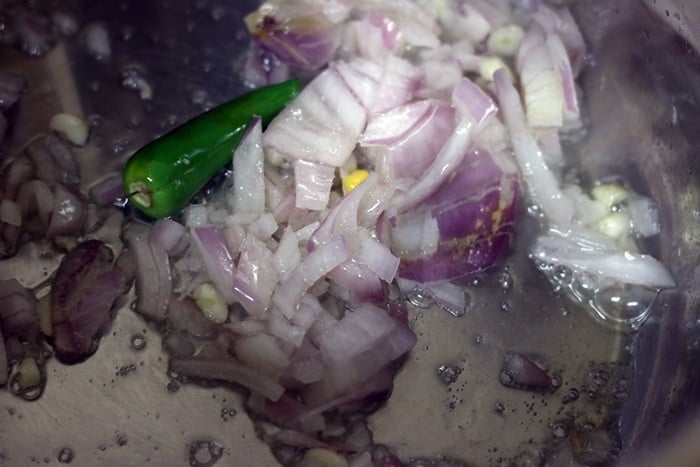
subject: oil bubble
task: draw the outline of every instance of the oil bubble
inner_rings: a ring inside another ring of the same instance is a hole
[[[71,463],[74,459],[75,455],[74,451],[70,448],[66,447],[63,447],[58,454],[57,458],[58,462],[63,464],[67,464]]]
[[[568,432],[567,428],[564,424],[560,423],[557,423],[552,426],[552,434],[555,438],[560,439],[566,438],[568,434]]]
[[[210,467],[216,464],[216,462],[223,456],[223,446],[216,441],[210,440],[199,440],[192,443],[188,446],[189,460],[189,465],[192,467]]]
[[[613,285],[601,291],[596,294],[593,301],[594,309],[604,320],[617,324],[625,325],[633,329],[637,329],[646,319],[649,315],[653,305],[657,298],[658,292],[648,288],[635,285],[621,284],[623,285]]]
[[[498,279],[498,283],[502,290],[506,293],[510,292],[513,287],[513,278],[509,270],[505,269],[499,276]]]
[[[408,292],[406,297],[409,302],[416,307],[425,309],[429,308],[434,304],[434,300],[432,296],[426,291],[417,287]]]
[[[580,394],[577,388],[572,388],[567,391],[561,399],[561,403],[564,404],[568,404],[575,401],[579,398]]]
[[[147,343],[147,339],[141,334],[135,334],[131,336],[130,343],[130,348],[136,351],[140,351],[146,348]]]
[[[444,364],[437,368],[437,373],[441,380],[445,385],[450,385],[456,381],[463,370],[456,366],[444,365]]]

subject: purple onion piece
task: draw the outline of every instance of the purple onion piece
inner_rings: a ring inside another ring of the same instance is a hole
[[[46,234],[46,238],[55,238],[59,236],[72,236],[80,233],[87,209],[87,205],[80,195],[72,189],[61,183],[57,183],[54,192],[54,203],[50,221]]]
[[[55,134],[51,133],[44,138],[44,144],[54,160],[63,172],[61,180],[70,185],[77,185],[80,181],[80,174],[79,169],[72,151],[69,145]]]
[[[336,400],[370,387],[374,377],[381,374],[382,370],[388,365],[412,349],[418,339],[407,325],[393,319],[382,309],[370,304],[363,304],[348,313],[319,337],[319,346],[322,360],[327,369],[323,380],[308,385],[304,390],[305,401],[315,407],[322,407]],[[390,386],[393,377],[388,376]]]
[[[20,228],[9,224],[0,223],[0,258],[12,256],[16,251],[20,235]]]
[[[53,135],[49,135],[38,139],[34,141],[27,147],[26,152],[36,167],[38,178],[44,181],[52,188],[59,182],[72,186],[77,185],[80,179],[78,169],[72,153],[68,147],[59,139]]]
[[[7,133],[9,127],[9,123],[6,117],[1,113],[0,114],[0,149],[1,149],[4,143],[6,133]]]
[[[0,112],[6,112],[19,100],[27,85],[26,80],[22,75],[8,71],[0,70]]]
[[[417,179],[427,170],[445,141],[453,131],[455,115],[454,109],[446,104],[431,99],[412,102],[375,116],[369,121],[359,143],[368,150],[386,154],[386,163],[392,176],[397,178],[410,177]],[[396,125],[401,122],[401,126]]]
[[[517,174],[503,168],[491,155],[484,151],[474,151],[467,155],[459,170],[427,200],[414,210],[399,214],[396,219],[397,223],[414,219],[425,219],[437,226],[437,244],[433,251],[423,254],[403,254],[398,276],[423,283],[450,280],[491,267],[509,253],[517,218],[520,195],[519,179]],[[385,220],[385,227],[395,233],[395,226]]]
[[[149,241],[161,246],[165,250],[169,256],[176,256],[184,252],[189,244],[189,238],[186,234],[186,230],[183,225],[170,219],[160,219],[154,223],[149,236]]]
[[[322,10],[312,9],[308,5],[277,9],[272,16],[261,9],[246,18],[246,24],[255,41],[261,48],[273,54],[282,62],[295,67],[310,69],[316,69],[326,64],[333,56],[340,43],[342,28],[325,17]]]
[[[171,359],[170,368],[174,371],[191,377],[212,379],[239,384],[274,401],[279,399],[284,392],[284,388],[272,378],[246,366],[232,358],[207,358],[199,356],[195,357],[177,357]]]
[[[168,303],[172,292],[172,280],[169,257],[162,247],[149,240],[149,230],[145,232],[127,232],[127,243],[136,264],[136,311],[157,322],[163,321],[166,316]]]
[[[526,355],[514,353],[508,353],[505,357],[500,376],[500,382],[505,386],[520,389],[531,389],[548,390],[554,387],[552,377],[548,374],[546,370],[532,360]]]
[[[123,272],[113,264],[113,256],[111,250],[103,243],[97,240],[90,240],[79,245],[64,257],[58,269],[52,286],[51,299],[51,317],[54,348],[57,358],[64,363],[77,363],[92,354],[97,348],[97,343],[102,331],[111,319],[110,313],[114,302],[125,290],[125,280]]]
[[[8,362],[7,353],[5,345],[5,341],[2,328],[0,324],[0,386],[1,386],[7,383],[9,370],[8,366]]]
[[[27,55],[37,57],[46,54],[53,46],[56,39],[51,29],[51,24],[49,19],[39,13],[23,7],[18,7],[12,13],[14,16],[14,26],[17,33],[17,44],[20,50]]]
[[[325,423],[320,413],[311,414],[311,409],[301,402],[285,393],[276,401],[271,401],[258,395],[251,395],[246,404],[249,409],[255,413],[283,427],[307,433],[313,433],[324,429]]]
[[[46,144],[46,137],[42,137],[32,142],[27,148],[26,152],[36,168],[37,172],[37,177],[46,183],[49,187],[53,188],[56,184],[63,179],[63,172],[61,168],[50,153]]]
[[[123,187],[122,177],[119,175],[114,175],[103,180],[92,186],[89,190],[89,199],[101,206],[107,206],[113,204],[121,198],[124,198],[125,194]]]
[[[30,332],[38,328],[38,317],[36,300],[32,292],[24,287],[15,279],[0,281],[0,322],[6,336],[25,336]]]
[[[23,184],[35,177],[35,167],[32,161],[27,156],[23,155],[18,157],[5,166],[0,177],[0,191],[6,199],[15,199],[20,188]]]

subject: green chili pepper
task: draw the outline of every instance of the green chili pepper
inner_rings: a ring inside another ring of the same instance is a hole
[[[254,90],[198,116],[140,149],[128,160],[123,173],[124,189],[133,205],[152,218],[161,218],[169,216],[184,208],[214,175],[231,161],[233,151],[242,137],[248,124],[254,116],[260,116],[264,126],[290,101],[299,94],[300,84],[296,78],[281,83]]]

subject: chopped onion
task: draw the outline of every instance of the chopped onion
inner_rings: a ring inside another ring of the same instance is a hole
[[[324,2],[313,0],[298,0],[290,2],[266,2],[256,11],[245,18],[246,24],[255,41],[263,48],[273,53],[278,59],[295,67],[314,69],[321,67],[332,57],[339,44],[341,30],[335,23],[343,19],[345,15],[339,15],[335,14],[329,17],[324,14],[328,11],[323,8]]]
[[[299,248],[299,240],[295,232],[288,226],[284,231],[274,255],[274,263],[280,278],[284,280],[290,272],[294,270],[301,261],[301,254]]]
[[[17,205],[22,213],[24,223],[33,214],[37,212],[41,224],[44,228],[48,228],[53,210],[55,205],[54,200],[54,195],[46,183],[42,180],[34,179],[22,185],[17,195],[16,200]]]
[[[321,431],[325,428],[325,421],[319,412],[311,410],[304,404],[292,397],[285,394],[277,400],[268,400],[253,393],[247,402],[248,407],[255,413],[275,422],[281,426],[290,428],[298,431],[310,433],[317,433]]]
[[[16,335],[20,336],[26,334],[37,327],[38,323],[37,303],[35,298],[31,292],[20,284],[16,279],[0,280],[0,324],[6,336]]]
[[[9,371],[7,354],[4,335],[3,334],[2,325],[0,322],[0,387],[7,383]]]
[[[288,319],[292,318],[305,291],[336,267],[344,262],[349,256],[349,252],[342,237],[336,237],[318,246],[305,258],[288,278],[280,284],[273,294],[272,301]]]
[[[204,264],[211,280],[216,284],[218,290],[228,305],[235,301],[235,296],[233,290],[233,283],[236,272],[236,268],[231,254],[228,249],[225,241],[220,229],[213,227],[197,227],[192,230],[192,238],[200,253]]]
[[[333,69],[327,69],[311,81],[294,101],[287,106],[270,124],[263,136],[263,144],[290,159],[298,159],[316,162],[334,167],[341,167],[350,155],[361,132],[365,125],[366,119],[365,111],[345,83],[337,71]]]
[[[49,124],[50,129],[60,134],[73,144],[77,146],[82,146],[86,144],[88,137],[88,128],[86,122],[81,118],[71,114],[64,113],[60,113],[53,116]]]
[[[574,270],[582,270],[616,282],[641,285],[653,288],[666,288],[675,287],[676,282],[664,266],[651,256],[625,251],[621,251],[615,246],[606,248],[604,242],[598,247],[587,241],[588,248],[581,248],[580,241],[585,239],[577,236],[577,231],[565,236],[551,229],[549,233],[540,237],[533,248],[533,255],[536,259],[550,263],[565,265]]]
[[[419,178],[433,161],[444,141],[454,130],[454,110],[449,106],[435,100],[419,100],[373,116],[368,123],[360,139],[361,146],[372,153],[379,163],[385,165],[388,176],[395,178],[411,177],[415,179]]]
[[[186,297],[179,299],[173,295],[169,299],[167,311],[167,322],[170,327],[179,332],[186,332],[195,337],[202,338],[211,338],[215,336],[217,332],[217,325],[212,321],[203,316],[203,315],[192,298]]]
[[[321,210],[325,209],[328,205],[330,193],[335,173],[335,168],[327,165],[301,160],[295,160],[294,165],[295,187],[295,206],[300,209]]]
[[[157,322],[161,322],[165,319],[172,289],[172,279],[169,259],[165,250],[159,245],[149,240],[147,232],[127,232],[127,243],[129,248],[133,253],[133,257],[136,263],[136,292],[137,296],[136,311]]]
[[[260,241],[265,241],[271,238],[274,233],[278,230],[278,225],[273,215],[269,213],[263,214],[248,227],[248,232]]]
[[[633,229],[636,234],[641,237],[647,237],[657,235],[660,231],[660,227],[658,219],[658,212],[656,206],[650,199],[642,197],[635,197],[628,202],[628,209]]]
[[[236,383],[241,385],[255,392],[263,395],[272,401],[279,400],[286,389],[272,378],[256,371],[231,358],[222,359],[199,357],[176,357],[171,359],[170,364],[171,370],[192,377],[205,378]]]
[[[408,327],[392,318],[382,309],[369,304],[364,304],[355,309],[320,336],[321,357],[326,365],[327,373],[323,380],[308,386],[304,396],[313,398],[313,404],[318,405],[331,400],[365,381],[370,377],[380,372],[383,367],[412,348],[416,341],[416,337]]]
[[[543,160],[543,155],[531,133],[529,132],[525,123],[525,117],[518,93],[508,78],[505,70],[499,70],[494,75],[497,95],[503,117],[510,134],[515,156],[521,171],[528,185],[530,195],[542,208],[549,221],[561,228],[569,227],[573,219],[574,208],[572,202],[560,189],[559,182]]]
[[[263,215],[265,208],[265,188],[263,168],[264,159],[262,145],[262,120],[257,116],[251,122],[242,140],[235,150],[233,157],[233,170],[232,207],[234,211],[259,215]]]
[[[5,112],[11,108],[20,98],[27,85],[26,80],[22,75],[10,71],[2,70],[0,72],[0,111]]]
[[[395,22],[388,17],[377,12],[373,11],[359,20],[349,22],[344,28],[343,35],[343,52],[346,53],[367,58],[375,62],[379,62],[395,52],[399,44],[401,33]]]
[[[7,199],[3,199],[0,203],[0,221],[14,226],[19,227],[22,225],[22,215],[18,206],[14,201]]]
[[[89,198],[98,205],[105,206],[115,203],[116,201],[125,197],[124,187],[121,175],[115,175],[105,179],[92,186],[89,191]]]
[[[234,344],[234,351],[239,360],[249,366],[267,374],[274,374],[281,369],[289,366],[289,357],[282,349],[276,337],[265,333],[260,333],[252,336],[244,336],[237,339]]]
[[[35,172],[35,167],[32,161],[25,155],[23,155],[16,158],[10,163],[5,166],[2,171],[2,190],[5,198],[11,199],[15,199],[20,188],[28,181],[34,178]]]
[[[561,128],[563,124],[563,113],[565,102],[564,90],[559,71],[554,64],[549,50],[547,46],[547,37],[543,31],[537,27],[531,27],[526,33],[516,59],[516,66],[519,71],[525,105],[528,126],[534,127],[554,127]]]
[[[79,234],[86,214],[86,204],[80,195],[61,183],[58,183],[55,188],[53,199],[54,203],[51,214],[50,221],[46,233],[46,238],[54,238],[58,236],[69,236]]]
[[[156,244],[161,246],[170,256],[175,256],[183,252],[189,242],[186,235],[186,230],[184,226],[170,219],[160,219],[154,223],[149,236],[149,240]]]
[[[275,265],[273,253],[266,247],[264,243],[249,234],[242,244],[240,258],[237,269],[231,282],[232,292],[236,300],[241,303],[248,313],[254,316],[261,316],[268,308],[272,294],[278,282],[278,275]]]

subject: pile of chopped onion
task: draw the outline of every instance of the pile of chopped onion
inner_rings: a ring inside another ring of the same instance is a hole
[[[136,291],[135,310],[162,327],[172,371],[183,376],[219,380],[248,388],[250,410],[283,426],[286,440],[316,449],[328,448],[321,438],[334,414],[357,409],[356,402],[390,392],[398,362],[415,346],[417,338],[409,326],[404,298],[417,290],[434,298],[445,309],[459,317],[467,307],[463,290],[452,281],[492,267],[509,255],[524,196],[543,213],[542,231],[531,251],[536,261],[569,268],[574,277],[595,277],[599,290],[629,284],[656,291],[676,284],[660,262],[637,251],[634,238],[659,233],[653,202],[618,185],[600,184],[590,194],[561,182],[557,171],[564,162],[560,135],[582,126],[575,79],[584,65],[585,43],[569,11],[537,1],[499,2],[496,6],[482,0],[446,2],[355,0],[270,0],[245,19],[253,38],[244,80],[252,86],[266,85],[299,73],[309,78],[301,94],[265,128],[254,118],[232,158],[233,169],[219,189],[175,218],[146,223],[134,217],[124,229],[125,250],[118,239],[106,238],[107,226],[121,222],[121,212],[88,227],[87,203],[75,190],[77,172],[68,151],[54,134],[36,141],[1,174],[0,244],[11,254],[17,247],[27,219],[38,219],[42,234],[50,238],[101,238],[118,257],[115,264],[102,243],[82,243],[68,255],[63,270],[79,269],[87,278],[105,284],[93,294],[101,300],[69,311],[66,304],[92,295],[79,285],[62,284],[50,300],[56,349],[70,362],[92,352],[117,294],[133,279]],[[15,334],[37,326],[35,297],[18,283],[0,283],[0,297],[20,307],[0,313],[0,328]],[[107,178],[89,193],[96,205],[108,205],[124,194],[117,178]],[[9,367],[4,345],[0,345],[0,385]],[[95,309],[95,313],[80,330],[81,313]]]
[[[608,202],[601,187],[599,199],[562,184],[555,170],[564,162],[560,134],[581,126],[575,79],[583,65],[585,45],[569,11],[532,1],[501,9],[480,1],[455,2],[274,0],[265,3],[245,20],[253,36],[246,81],[255,86],[278,82],[296,71],[315,73],[298,96],[266,128],[255,118],[233,156],[230,180],[204,202],[187,207],[180,223],[163,219],[152,226],[132,223],[127,232],[128,247],[136,264],[137,311],[165,325],[172,370],[183,375],[237,383],[250,390],[249,409],[291,430],[315,436],[324,433],[328,416],[358,400],[390,390],[396,362],[416,344],[402,297],[419,289],[457,316],[467,308],[461,288],[450,281],[490,268],[509,255],[521,205],[521,179],[527,185],[527,196],[544,214],[544,228],[531,253],[536,259],[599,275],[606,284],[636,284],[657,289],[675,285],[672,278],[659,262],[636,251],[632,236],[655,234],[653,218],[642,211],[653,206],[635,194],[636,203]]]

